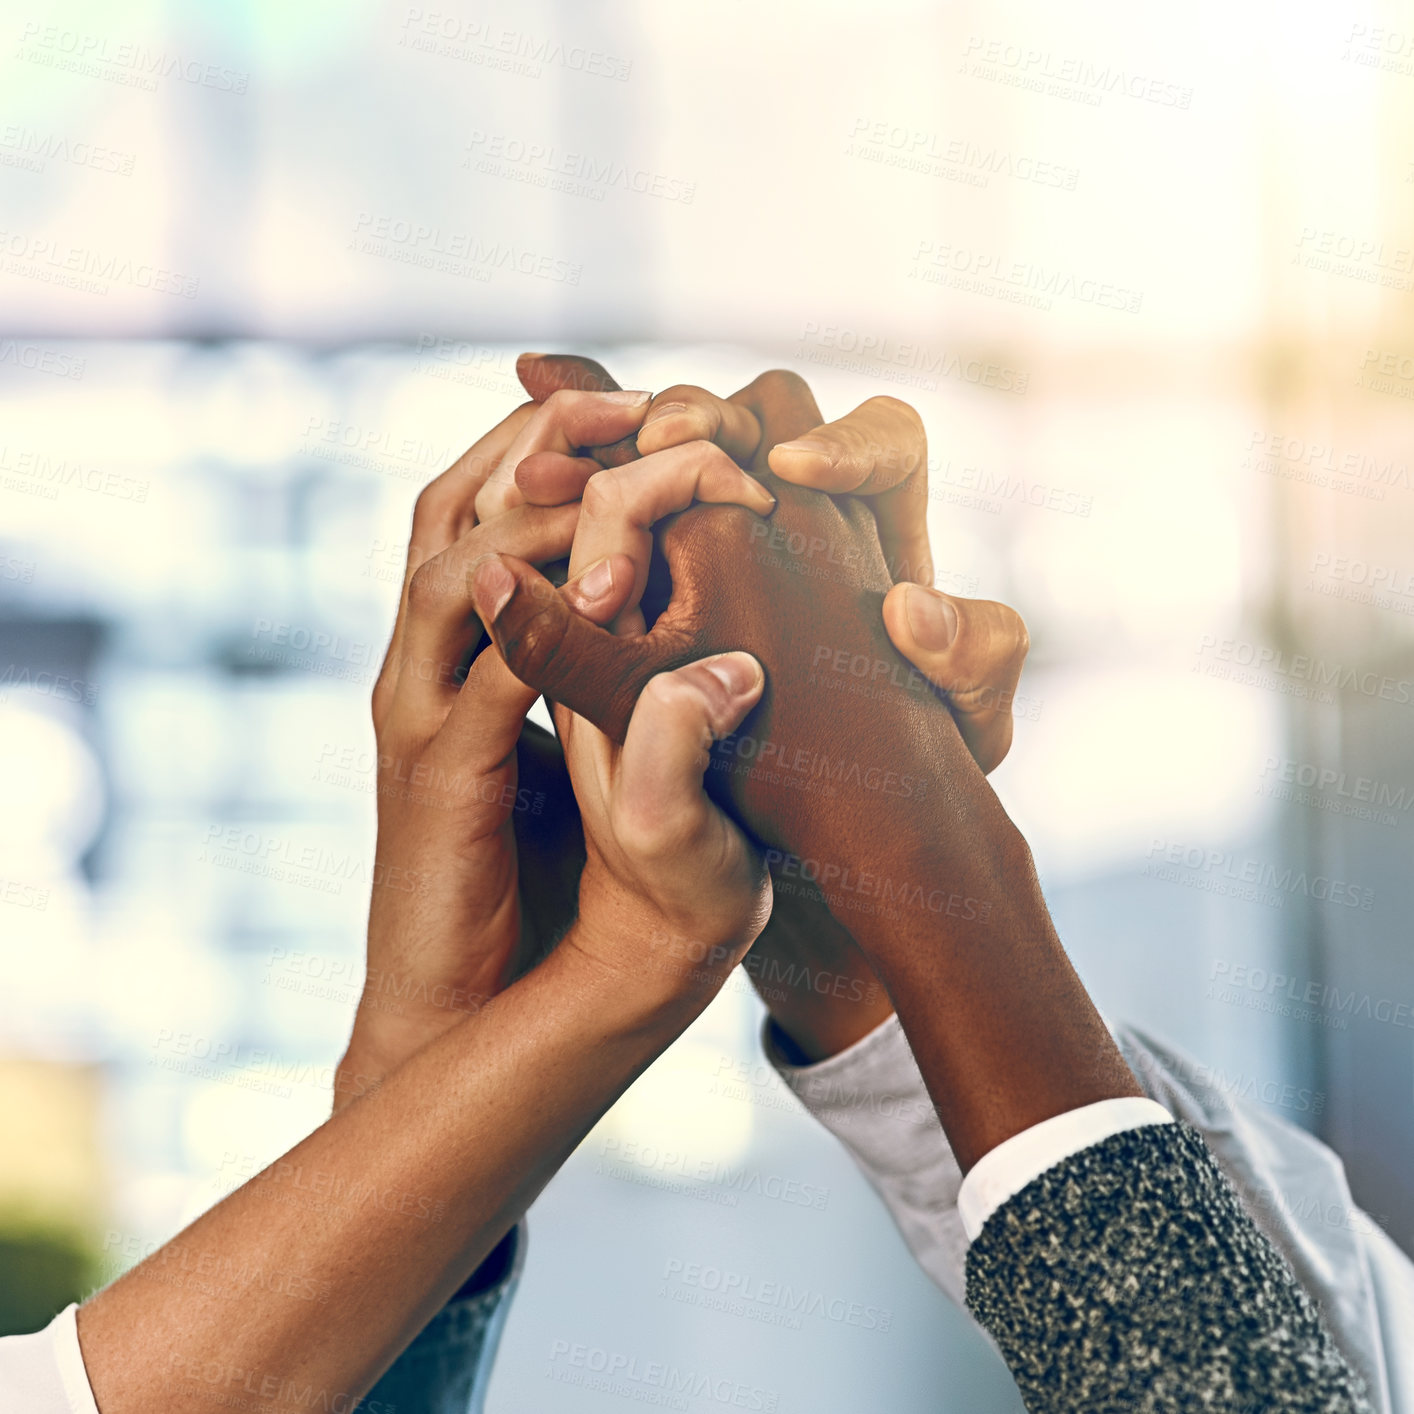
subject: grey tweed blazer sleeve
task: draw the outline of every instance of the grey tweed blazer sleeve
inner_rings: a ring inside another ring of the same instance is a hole
[[[1339,1353],[1290,1268],[1250,1219],[1199,1133],[1184,1123],[1143,1126],[1111,1137],[1062,1160],[992,1213],[965,1259],[967,1306],[995,1339],[1032,1414],[1167,1414],[1171,1411],[1300,1411],[1304,1414],[1368,1413],[1363,1383]]]

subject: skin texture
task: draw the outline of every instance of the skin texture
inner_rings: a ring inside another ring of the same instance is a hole
[[[566,750],[586,835],[578,920],[549,958],[472,1015],[462,1015],[372,1086],[340,1107],[318,1130],[81,1308],[77,1326],[85,1365],[102,1414],[206,1410],[215,1387],[257,1393],[271,1411],[318,1407],[351,1407],[489,1253],[609,1105],[706,1005],[758,934],[770,910],[770,876],[739,830],[709,802],[702,788],[703,745],[731,731],[760,696],[762,671],[747,655],[733,654],[685,666],[646,685],[621,748],[584,723],[566,723]]]
[[[645,635],[615,635],[574,614],[554,587],[527,565],[502,555],[473,583],[478,608],[506,662],[521,679],[618,737],[643,685],[657,672],[706,653],[745,648],[766,668],[767,690],[734,738],[715,749],[708,787],[782,870],[818,881],[831,912],[856,938],[894,1001],[958,1159],[966,1169],[992,1147],[1035,1122],[1100,1099],[1139,1093],[1054,934],[1026,847],[968,752],[950,713],[925,682],[919,688],[884,633],[880,612],[890,581],[872,518],[856,501],[768,481],[780,502],[769,523],[740,507],[694,507],[655,527],[653,537],[671,575],[671,597]],[[829,557],[831,577],[805,579],[789,556],[794,544]],[[654,457],[720,457],[716,448],[692,443]],[[860,663],[868,694],[849,691]]]
[[[513,486],[516,457],[555,457],[584,441],[608,441],[642,426],[648,394],[597,393],[565,386],[543,403],[525,403],[472,447],[418,496],[397,620],[371,701],[378,755],[379,830],[369,925],[367,979],[335,1093],[336,1108],[367,1088],[422,1045],[480,1007],[551,948],[575,916],[584,849],[582,830],[559,743],[538,728],[522,729],[536,695],[508,673],[496,655],[476,652],[484,637],[467,590],[472,566],[495,549],[511,549],[537,564],[566,563],[580,509],[576,503],[541,506],[517,500],[489,523],[478,518],[474,504],[486,486]],[[619,556],[566,591],[577,611],[598,622],[612,621],[632,591],[631,570]],[[733,466],[700,492],[762,501],[759,486]],[[521,852],[534,870],[531,889],[520,888]]]
[[[900,801],[925,802],[930,791],[974,798],[983,779],[945,705],[891,644],[882,623],[882,603],[891,583],[872,518],[860,502],[778,483],[779,506],[769,522],[744,508],[695,506],[655,527],[655,541],[672,579],[672,597],[644,636],[615,636],[573,612],[558,591],[528,565],[500,556],[511,585],[501,604],[485,606],[497,646],[515,675],[621,740],[642,687],[653,675],[708,654],[743,647],[766,665],[768,688],[740,732],[715,753],[708,787],[767,848],[795,851],[835,874],[894,830]],[[659,457],[710,461],[723,454],[700,443],[655,454]],[[919,763],[915,773],[899,770],[903,761]]]
[[[753,657],[734,651],[647,678],[622,731],[610,736],[559,708],[557,716],[584,830],[577,921],[544,962],[471,1013],[413,1018],[387,1031],[363,1008],[349,1055],[375,1064],[340,1069],[344,1102],[314,1134],[81,1309],[78,1337],[103,1414],[209,1408],[211,1369],[239,1388],[253,1376],[272,1410],[307,1408],[310,1395],[351,1404],[486,1256],[600,1114],[705,1005],[757,936],[772,906],[772,884],[759,853],[702,789],[713,746],[736,731],[761,700],[765,678]],[[894,923],[862,918],[856,933],[893,997],[962,1162],[1027,1122],[1117,1090],[1089,1033],[1088,1000],[1064,964],[1009,827],[945,711],[960,788],[925,795],[932,818],[897,841],[862,835],[861,868],[896,867],[930,879],[955,867],[962,887],[1011,892],[1002,904],[1007,927],[989,951],[955,921],[925,908]],[[466,493],[480,471],[457,466],[414,535],[401,615],[373,703],[381,753],[427,767],[468,762],[472,780],[500,782],[536,753],[516,740],[529,691],[477,645],[481,620],[494,626],[533,569],[486,546]],[[381,777],[379,860],[384,872],[466,867],[482,911],[516,893],[514,834],[503,799],[466,805],[461,788],[435,803],[395,793],[386,809]],[[523,930],[518,901],[492,910],[493,925],[458,942],[462,916],[414,906],[408,891],[390,888],[370,919],[370,961],[499,985]],[[638,561],[610,556],[603,593],[589,593],[589,572],[554,598],[579,625],[622,620]],[[327,1301],[275,1298],[250,1272],[329,1295]],[[365,1196],[308,1206],[296,1200],[304,1186]],[[686,468],[695,488],[728,474],[720,465]],[[173,1281],[193,1263],[214,1282]],[[692,568],[709,579],[720,560],[706,555]],[[547,557],[564,541],[548,533],[535,552]],[[512,439],[542,415],[522,410]],[[900,769],[915,765],[901,736]]]
[[[932,574],[926,515],[927,437],[914,409],[893,398],[876,396],[840,420],[825,423],[807,384],[795,374],[770,370],[726,400],[692,385],[675,385],[654,398],[637,437],[637,450],[645,455],[695,441],[713,441],[762,480],[774,470],[784,481],[851,492],[874,512],[889,571],[898,582],[884,599],[884,625],[891,641],[946,700],[969,750],[986,772],[1005,757],[1012,736],[1011,704],[1028,646],[1025,625],[1007,605],[946,595],[927,586]],[[852,935],[831,916],[816,887],[801,878],[782,879],[777,871],[777,907],[744,966],[772,1013],[778,1046],[796,1063],[832,1056],[862,1038],[893,1013],[891,1003]],[[629,494],[599,495],[582,511],[575,555],[581,567],[599,556],[624,554],[635,561],[635,590],[648,579],[652,540],[641,529],[661,500],[640,485]],[[589,449],[577,457],[533,456],[517,465],[514,482],[532,503],[555,504],[566,495],[580,495],[599,469],[623,467],[634,458],[627,438],[610,449]],[[527,390],[540,399],[559,385],[618,387],[601,366],[575,356],[522,356],[518,369]],[[642,616],[620,614],[615,630],[642,631]]]

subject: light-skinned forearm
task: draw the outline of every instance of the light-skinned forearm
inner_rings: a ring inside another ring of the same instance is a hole
[[[210,1389],[181,1378],[183,1370],[229,1368],[271,1394],[270,1410],[305,1408],[310,1390],[350,1408],[501,1239],[602,1113],[707,1002],[706,994],[689,1001],[633,988],[573,946],[574,931],[540,968],[415,1053],[374,1089],[343,1108],[281,1160],[193,1223],[183,1234],[91,1300],[78,1314],[81,1347],[101,1414],[207,1411]]]

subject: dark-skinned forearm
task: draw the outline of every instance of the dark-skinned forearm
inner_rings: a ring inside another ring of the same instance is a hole
[[[907,837],[872,864],[877,871],[938,886],[920,900],[916,894],[889,911],[851,915],[851,929],[888,990],[945,1130],[964,1172],[1003,1140],[1044,1119],[1107,1098],[1142,1094],[1057,939],[1026,843],[986,785],[968,801],[969,830],[908,830]],[[967,841],[965,849],[930,841]]]

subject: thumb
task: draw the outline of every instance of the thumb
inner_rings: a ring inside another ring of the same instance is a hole
[[[1012,711],[1016,689],[1030,643],[1024,621],[1011,607],[997,602],[959,598],[915,584],[897,584],[886,596],[883,610],[885,628],[894,647],[949,699],[949,704],[968,749],[986,773],[1004,760],[1012,740]]]
[[[704,794],[703,781],[713,743],[732,733],[760,699],[766,681],[760,664],[747,652],[729,652],[705,658],[653,677],[645,687],[632,714],[619,762],[616,793],[621,832],[642,851],[661,856],[701,837],[704,829],[733,830]]]
[[[524,683],[589,720],[615,742],[623,742],[636,699],[653,675],[682,662],[684,645],[665,630],[634,637],[615,636],[575,611],[552,583],[526,562],[505,554],[487,554],[471,568],[472,604],[509,669]]]

